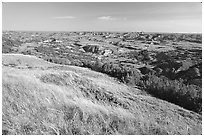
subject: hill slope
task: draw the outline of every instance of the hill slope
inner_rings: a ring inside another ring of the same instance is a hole
[[[72,66],[66,66],[49,63],[35,57],[26,55],[3,54],[2,87],[2,110],[3,134],[202,134],[202,117],[198,114],[184,109],[180,107],[159,99],[142,94],[140,90],[131,88],[111,78],[106,75],[83,68]]]

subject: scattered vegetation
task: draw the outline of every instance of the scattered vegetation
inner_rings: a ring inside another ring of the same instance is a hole
[[[202,90],[199,86],[193,85],[187,85],[183,84],[182,80],[178,81],[179,80],[168,80],[168,79],[164,77],[160,77],[160,78],[154,75],[149,75],[147,79],[147,80],[144,81],[145,85],[145,90],[156,97],[166,100],[172,103],[176,104],[185,108],[201,114],[202,112]]]
[[[2,53],[12,53],[17,51],[17,48],[15,48],[20,46],[22,42],[21,42],[17,40],[13,40],[3,37],[2,38]]]
[[[159,53],[158,57],[162,58],[158,61],[156,68],[157,67],[164,69],[162,74],[166,78],[158,76],[157,72],[155,71],[150,71],[150,72],[154,72],[156,73],[149,73],[150,75],[151,76],[146,76],[140,73],[138,69],[131,66],[130,67],[124,66],[119,63],[114,62],[102,61],[96,59],[92,60],[81,60],[79,61],[80,65],[76,60],[72,60],[69,64],[91,68],[93,70],[104,73],[116,78],[120,81],[130,85],[137,86],[146,91],[154,96],[170,102],[178,105],[187,109],[201,114],[202,110],[202,91],[201,87],[195,85],[191,85],[187,84],[184,80],[174,80],[177,75],[173,70],[177,70],[181,65],[181,64],[176,62],[172,59],[164,56],[168,56],[167,55]],[[50,62],[52,62],[60,64],[66,64],[67,59],[60,59],[64,61],[65,62],[61,62],[61,61],[57,59],[54,59]],[[140,59],[144,58],[140,52],[141,56]],[[148,55],[145,51],[144,56]],[[134,51],[134,54],[139,53]],[[130,53],[132,57],[133,53]]]
[[[133,33],[73,32],[68,33],[16,32],[3,32],[2,45],[2,49],[3,53],[16,53],[25,54],[25,56],[15,55],[11,55],[3,56],[2,105],[2,134],[42,134],[70,135],[93,134],[107,135],[114,134],[201,134],[202,116],[202,45],[201,34],[163,34]],[[90,68],[91,70],[80,68],[75,66]],[[36,58],[28,55],[33,55],[40,58]],[[159,50],[163,48],[167,50]]]
[[[2,111],[3,134],[32,135],[93,135],[111,135],[122,134],[126,135],[139,134],[146,135],[155,134],[153,135],[162,134],[201,134],[201,116],[195,113],[190,112],[177,106],[171,104],[148,96],[136,95],[136,91],[132,91],[123,84],[119,84],[102,74],[98,75],[94,72],[89,70],[85,72],[81,68],[73,67],[65,67],[63,70],[59,69],[58,70],[54,69],[55,65],[46,70],[36,69],[29,70],[27,69],[22,70],[12,67],[4,66],[3,73],[3,77],[2,92],[3,90]],[[191,122],[186,126],[187,121],[186,117],[192,117]],[[97,76],[97,81],[95,80],[93,75]],[[83,72],[87,76],[82,76]],[[184,127],[182,129],[178,127],[180,126]],[[29,58],[23,57],[27,60]]]

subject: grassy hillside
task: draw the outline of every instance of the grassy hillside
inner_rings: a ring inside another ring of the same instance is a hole
[[[106,75],[83,68],[72,66],[66,66],[49,63],[35,57],[26,55],[3,54],[2,87],[2,122],[3,134],[202,134],[202,117],[198,114],[162,100],[155,98],[143,93],[138,89],[131,88]]]

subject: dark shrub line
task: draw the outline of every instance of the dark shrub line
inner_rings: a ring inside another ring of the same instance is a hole
[[[170,102],[178,105],[189,110],[191,110],[193,111],[201,114],[202,110],[202,90],[200,87],[193,85],[187,85],[183,84],[182,80],[178,81],[179,80],[168,80],[168,79],[164,77],[160,77],[160,78],[154,75],[149,75],[147,80],[145,82],[144,80],[145,90],[148,92],[156,97],[157,97]]]
[[[185,85],[182,80],[178,81],[179,80],[170,80],[165,77],[159,77],[153,74],[145,75],[146,76],[141,76],[140,72],[137,71],[137,69],[125,67],[119,64],[115,64],[112,62],[108,62],[104,63],[98,60],[93,61],[87,60],[83,60],[83,62],[81,62],[79,66],[86,67],[96,71],[104,73],[116,78],[122,82],[133,85],[134,86],[140,86],[146,91],[152,95],[156,97],[170,102],[192,111],[196,112],[201,114],[202,108],[202,89],[199,87],[195,85]],[[70,63],[74,65],[76,64]],[[49,58],[48,61],[50,61]],[[57,61],[52,61],[55,62]],[[75,61],[70,61],[73,62]]]

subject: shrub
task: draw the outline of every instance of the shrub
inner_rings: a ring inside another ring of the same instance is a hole
[[[144,82],[146,91],[155,96],[156,97],[160,98],[165,100],[183,107],[189,110],[191,110],[198,113],[201,113],[202,109],[202,90],[200,87],[193,85],[186,85],[180,80],[168,80],[168,79],[164,77],[160,77],[160,78],[154,75],[149,75],[147,80]]]
[[[114,62],[106,62],[104,63],[99,60],[93,61],[92,61],[87,60],[83,61],[83,67],[87,67],[92,69],[93,70],[107,74],[110,76],[114,77],[123,82],[126,83],[130,84],[135,85],[141,84],[140,78],[141,76],[140,72],[136,69],[123,66],[119,64],[115,64]]]
[[[139,53],[136,51],[134,50],[127,53],[128,54],[127,57],[129,58],[133,58],[138,59]]]

